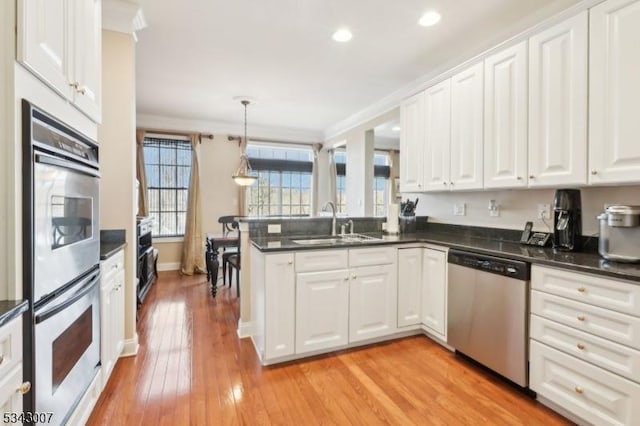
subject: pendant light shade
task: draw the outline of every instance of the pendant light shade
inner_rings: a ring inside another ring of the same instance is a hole
[[[251,103],[247,100],[242,100],[241,102],[244,107],[244,138],[242,146],[243,151],[240,158],[240,165],[232,177],[236,184],[240,186],[252,186],[257,180],[257,176],[251,175],[251,166],[246,152],[247,134],[247,106]]]

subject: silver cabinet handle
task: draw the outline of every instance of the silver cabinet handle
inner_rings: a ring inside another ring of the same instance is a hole
[[[585,317],[584,315],[578,315],[577,318],[579,321],[584,322],[586,318]]]
[[[583,388],[582,388],[578,386],[577,385],[574,389],[576,393],[581,394],[583,394],[584,391]]]
[[[592,170],[591,173],[593,175],[597,175],[598,171],[597,173],[597,170]]]
[[[352,276],[352,280],[353,278],[355,280],[357,277],[354,273]]]
[[[578,343],[577,346],[578,349],[583,350],[585,349],[585,345],[581,343]]]
[[[87,91],[87,90],[86,86],[82,86],[78,88],[77,87],[77,92],[83,95],[85,95]]]
[[[4,361],[4,356],[0,354],[0,364],[1,366]]]
[[[288,265],[292,265],[293,263],[292,259],[291,261],[290,259],[288,262]]]
[[[535,179],[535,176],[534,175],[530,175],[529,178],[530,179]]]

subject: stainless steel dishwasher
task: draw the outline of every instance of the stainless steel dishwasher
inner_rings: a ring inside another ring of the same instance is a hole
[[[528,336],[528,304],[530,267],[528,263],[456,250],[448,250],[448,296],[447,343],[458,351],[523,387],[528,387],[528,362],[527,358]]]

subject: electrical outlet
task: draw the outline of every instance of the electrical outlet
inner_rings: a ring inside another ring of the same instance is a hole
[[[453,214],[456,216],[466,216],[466,203],[458,203],[454,204]]]
[[[267,231],[269,234],[274,233],[281,233],[281,224],[268,224],[268,229]]]
[[[551,213],[550,204],[538,204],[537,209],[537,217],[540,219],[550,219],[551,217]]]

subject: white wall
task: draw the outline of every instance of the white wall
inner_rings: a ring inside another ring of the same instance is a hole
[[[100,229],[126,229],[125,262],[125,337],[127,344],[125,351],[132,355],[137,349],[136,311],[137,307],[136,286],[137,250],[135,217],[137,209],[137,194],[135,188],[136,173],[135,112],[135,41],[132,34],[104,30],[102,37],[103,76],[102,83],[102,122],[98,129],[98,140],[100,144],[100,164],[101,168],[100,195]]]
[[[419,198],[417,214],[429,216],[430,222],[512,229],[522,229],[526,221],[533,221],[535,231],[551,232],[541,220],[537,219],[537,204],[549,204],[553,207],[555,189],[532,189],[530,190],[514,190],[492,191],[440,193],[420,194],[403,194],[403,200]],[[590,187],[581,189],[583,228],[583,235],[592,235],[598,232],[598,224],[595,218],[603,210],[604,204],[640,204],[640,186],[617,186],[615,187]],[[500,217],[490,217],[488,208],[491,198],[500,206]],[[457,203],[466,203],[466,216],[453,216],[453,206]],[[552,221],[548,221],[549,225],[553,226]]]

